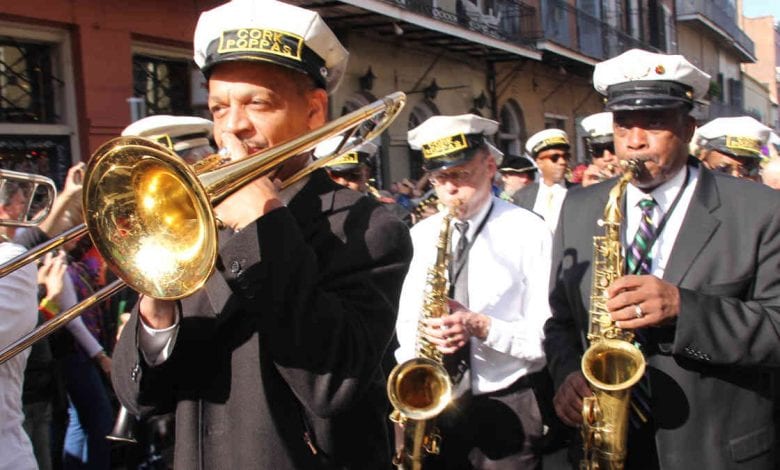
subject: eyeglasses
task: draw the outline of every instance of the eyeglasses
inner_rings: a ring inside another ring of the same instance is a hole
[[[739,177],[753,177],[757,176],[760,170],[759,162],[748,162],[740,164],[739,163],[731,164],[724,162],[714,167],[713,170],[719,172]]]
[[[537,160],[549,160],[554,163],[555,163],[559,162],[562,158],[564,161],[568,161],[570,157],[570,153],[558,153],[556,154],[552,154],[539,157],[537,157]]]
[[[613,156],[615,153],[614,144],[610,143],[611,144],[605,144],[591,145],[591,152],[592,158],[602,158],[605,151],[609,151]]]
[[[363,177],[363,173],[361,169],[355,169],[357,170],[339,171],[331,170],[330,172],[333,177],[337,177],[349,181],[355,181],[359,180]]]
[[[450,170],[432,172],[429,177],[430,183],[436,185],[441,185],[449,181],[455,184],[462,183],[469,180],[473,173],[471,170],[465,169],[452,169]]]

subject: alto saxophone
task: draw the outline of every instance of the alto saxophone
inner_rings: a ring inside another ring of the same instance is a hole
[[[626,443],[630,401],[630,389],[644,374],[646,363],[641,351],[634,345],[632,332],[618,328],[612,320],[606,306],[608,288],[614,280],[623,275],[623,257],[620,238],[622,200],[628,183],[638,171],[638,163],[631,161],[626,164],[626,170],[618,182],[610,191],[602,220],[597,221],[604,229],[604,236],[594,236],[593,268],[588,338],[590,345],[582,357],[581,370],[594,393],[591,397],[583,398],[583,423],[582,430],[584,457],[579,467],[583,470],[622,469],[626,455]]]
[[[419,470],[426,455],[439,453],[441,437],[433,419],[440,414],[451,401],[452,393],[452,384],[448,373],[443,365],[443,355],[423,334],[424,325],[423,320],[442,316],[448,314],[448,278],[447,274],[451,234],[450,223],[457,209],[452,209],[443,217],[437,241],[437,253],[435,263],[428,269],[422,310],[418,324],[415,358],[409,360],[395,366],[388,377],[387,390],[389,399],[394,409],[389,419],[403,427],[403,441],[393,459],[393,464],[400,469]]]

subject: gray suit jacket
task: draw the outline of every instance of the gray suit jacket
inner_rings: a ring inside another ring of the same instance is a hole
[[[713,173],[703,168],[664,275],[665,280],[680,287],[681,311],[675,325],[649,329],[645,349],[652,392],[652,409],[660,468],[773,469],[774,435],[770,375],[780,362],[780,194],[762,185]],[[568,374],[580,368],[580,359],[586,343],[593,247],[592,236],[604,233],[595,223],[602,215],[608,192],[616,180],[569,192],[562,210],[561,221],[555,235],[550,299],[553,315],[545,326],[545,349],[556,390]]]
[[[522,208],[532,211],[539,191],[539,181],[535,181],[515,193],[512,198],[512,202]]]
[[[201,290],[181,301],[182,317],[169,359],[157,366],[149,366],[139,352],[137,341],[138,317],[134,312],[115,350],[112,377],[119,400],[134,414],[147,415],[176,409],[176,439],[175,462],[176,469],[281,469],[390,468],[390,455],[387,436],[387,403],[380,361],[393,334],[400,290],[411,256],[411,243],[406,226],[374,200],[337,185],[320,169],[285,208],[275,209],[235,235],[221,234],[218,267]]]

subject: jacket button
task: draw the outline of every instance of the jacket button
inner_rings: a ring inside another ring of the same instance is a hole
[[[231,262],[230,268],[232,273],[235,274],[239,273],[241,270],[241,265],[239,261],[235,260]]]

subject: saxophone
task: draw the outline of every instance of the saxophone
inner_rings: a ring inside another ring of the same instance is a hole
[[[604,236],[594,236],[593,268],[588,338],[590,345],[582,357],[581,370],[595,395],[583,398],[583,425],[581,430],[583,439],[584,457],[580,464],[581,470],[623,469],[626,453],[626,442],[630,401],[630,387],[640,380],[645,370],[645,359],[640,350],[634,345],[632,332],[618,328],[612,320],[606,307],[607,289],[615,279],[623,275],[623,258],[620,240],[622,199],[627,185],[638,171],[638,162],[626,162],[626,171],[610,191],[603,218],[597,223],[604,228]]]
[[[448,314],[448,279],[447,272],[451,231],[450,223],[457,209],[453,208],[443,217],[436,245],[437,251],[435,263],[428,270],[422,310],[418,324],[415,358],[409,360],[395,366],[388,377],[387,390],[389,399],[394,409],[389,419],[403,427],[403,440],[393,459],[393,463],[399,469],[421,470],[423,460],[427,454],[438,454],[441,438],[433,418],[439,415],[450,402],[452,395],[452,384],[448,373],[443,365],[443,355],[423,334],[423,319],[436,318]]]

